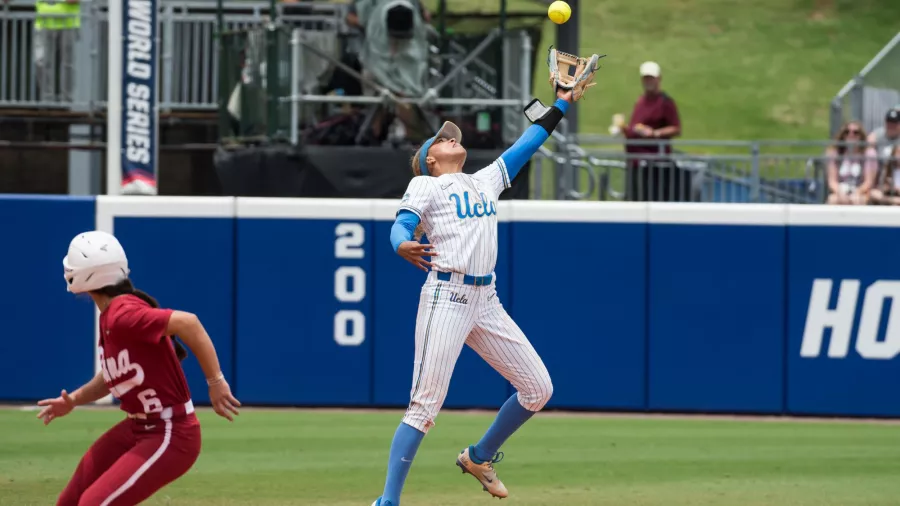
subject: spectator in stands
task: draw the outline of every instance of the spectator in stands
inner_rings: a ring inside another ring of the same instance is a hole
[[[649,61],[640,65],[640,73],[643,90],[634,107],[628,125],[624,125],[624,117],[616,114],[614,129],[621,131],[627,140],[654,140],[659,142],[636,145],[626,142],[626,151],[628,159],[627,184],[627,199],[634,201],[691,201],[691,180],[689,171],[679,169],[674,163],[662,156],[671,154],[671,145],[667,141],[681,134],[681,123],[675,101],[661,89],[661,67],[655,62]]]
[[[853,121],[844,125],[838,133],[835,139],[835,144],[826,149],[828,187],[830,193],[828,199],[828,204],[855,205],[860,205],[868,203],[870,190],[873,186],[877,170],[877,163],[875,158],[867,154],[866,133],[860,122]]]
[[[897,145],[900,145],[900,106],[897,106],[887,111],[883,126],[875,129],[868,137],[868,141],[870,149],[870,155],[877,157],[879,161],[879,165],[883,167],[889,158]]]
[[[399,97],[421,97],[425,94],[428,63],[427,23],[431,16],[419,0],[356,0],[347,16],[348,24],[358,27],[363,31],[366,39],[360,54],[364,76],[386,88]],[[405,126],[407,131],[414,130],[418,125],[417,111],[409,105],[399,104],[395,106],[395,113]],[[380,137],[381,114],[373,120],[373,135]],[[363,89],[366,95],[375,95],[375,90],[364,84]]]
[[[874,204],[889,205],[900,205],[900,142],[894,146],[894,147],[888,159],[880,171],[880,175],[878,179],[878,185],[870,191],[871,202]]]
[[[52,102],[70,102],[72,98],[72,91],[74,84],[74,53],[80,30],[81,10],[80,0],[36,0],[35,5],[36,16],[34,25],[33,48],[38,89],[40,100]],[[56,79],[59,75],[58,92]]]

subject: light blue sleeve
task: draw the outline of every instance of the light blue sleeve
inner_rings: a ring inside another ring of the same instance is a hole
[[[501,155],[504,164],[510,181],[514,179],[520,170],[525,164],[537,151],[549,137],[550,133],[543,127],[537,124],[532,124],[514,144]],[[568,110],[570,103],[558,97],[553,105],[565,114]]]
[[[413,240],[414,232],[420,222],[420,218],[416,214],[411,211],[403,209],[399,211],[396,219],[391,229],[390,240],[395,252],[397,252],[399,247],[402,242]]]

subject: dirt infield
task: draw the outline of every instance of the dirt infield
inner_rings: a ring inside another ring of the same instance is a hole
[[[726,421],[747,422],[770,422],[781,423],[788,422],[811,423],[846,423],[900,425],[900,419],[885,418],[800,416],[685,413],[571,411],[550,409],[542,412],[541,417],[593,418],[604,419],[640,419]],[[289,411],[315,413],[402,413],[404,409],[394,408],[331,408],[252,406],[241,407],[242,412],[267,412]],[[441,412],[468,415],[489,416],[495,414],[496,410],[473,409],[469,410],[446,408]],[[23,403],[13,404],[0,404],[0,409],[31,411],[37,411],[36,405]],[[118,406],[106,405],[91,405],[78,408],[93,410],[117,410]],[[209,411],[210,407],[200,406],[197,411]]]

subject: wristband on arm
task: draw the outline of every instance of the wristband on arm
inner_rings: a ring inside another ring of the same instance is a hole
[[[220,371],[215,377],[211,378],[212,379],[208,378],[207,379],[208,386],[212,386],[223,381],[224,381],[224,374]]]
[[[554,130],[563,117],[568,108],[569,103],[561,99],[557,99],[553,106],[545,106],[539,99],[535,98],[524,108],[524,114],[532,123],[541,127],[549,134]]]

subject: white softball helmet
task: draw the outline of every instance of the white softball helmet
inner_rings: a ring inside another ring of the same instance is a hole
[[[79,234],[73,238],[69,246],[67,256],[63,259],[64,275],[67,282],[69,292],[76,293],[83,293],[99,289],[110,285],[114,285],[127,278],[129,274],[128,262],[125,252],[118,240],[111,234],[100,231],[92,231]]]

